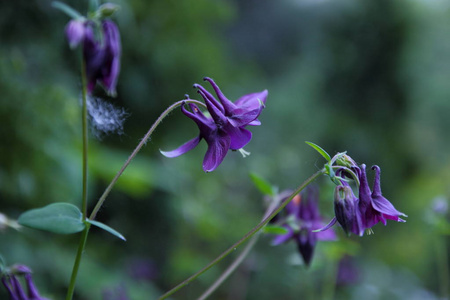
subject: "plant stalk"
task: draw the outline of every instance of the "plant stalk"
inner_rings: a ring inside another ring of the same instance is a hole
[[[287,198],[283,200],[277,208],[246,234],[241,239],[226,250],[211,262],[203,268],[167,292],[161,296],[158,300],[162,300],[167,298],[191,282],[204,273],[223,259],[236,249],[238,247],[249,239],[263,227],[285,207],[295,196],[321,175],[326,173],[324,168],[315,173],[305,181]]]

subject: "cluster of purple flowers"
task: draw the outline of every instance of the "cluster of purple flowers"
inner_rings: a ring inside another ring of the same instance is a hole
[[[279,223],[281,218],[281,225],[287,230],[287,234],[277,235],[272,242],[272,245],[278,245],[292,239],[297,243],[298,249],[303,259],[304,263],[308,266],[311,262],[317,241],[336,240],[336,233],[332,230],[320,232],[313,232],[314,229],[322,227],[324,224],[320,215],[318,203],[319,201],[318,189],[316,187],[308,186],[305,190],[298,194],[289,202],[284,211],[284,216],[277,215],[276,222]],[[291,194],[290,190],[282,193],[284,195],[283,199],[285,199]]]
[[[202,138],[206,141],[208,148],[203,163],[203,171],[210,172],[216,169],[224,159],[229,150],[239,150],[249,143],[253,134],[244,127],[249,126],[257,126],[262,123],[257,119],[265,105],[266,99],[268,94],[267,90],[257,93],[248,94],[243,96],[233,103],[225,97],[217,85],[211,78],[205,77],[204,80],[209,82],[213,88],[219,100],[218,100],[202,86],[198,84],[193,84],[205,102],[209,115],[208,117],[201,111],[197,105],[189,103],[190,112],[184,105],[181,108],[183,113],[197,124],[200,131],[199,135],[176,149],[171,151],[161,151],[161,153],[167,157],[177,157],[191,150],[197,146]]]
[[[102,20],[97,35],[96,31],[97,26],[95,22],[88,20],[71,20],[66,27],[66,34],[70,47],[74,48],[81,44],[83,48],[83,57],[85,64],[85,68],[87,79],[87,87],[89,94],[93,91],[97,82],[103,85],[103,86],[110,95],[115,95],[118,76],[120,69],[121,44],[119,31],[115,23],[109,20]]]
[[[1,280],[8,292],[10,300],[47,300],[47,298],[41,297],[38,291],[33,282],[31,273],[33,272],[26,266],[24,265],[15,265],[11,267],[9,272],[4,272],[2,275]],[[23,276],[24,277],[28,293],[26,293],[23,288],[18,277]]]
[[[334,206],[335,212],[335,216],[327,226],[319,231],[326,230],[338,222],[346,233],[353,233],[357,235],[362,236],[365,230],[370,228],[380,222],[386,225],[388,219],[400,222],[406,222],[399,217],[408,217],[396,209],[381,193],[380,177],[381,169],[376,165],[371,168],[375,171],[375,176],[373,188],[371,192],[366,175],[366,166],[363,164],[359,167],[355,165],[350,168],[355,172],[359,182],[359,190],[358,197],[355,196],[349,184],[344,178],[346,173],[342,168],[336,173],[341,175],[340,185],[337,186],[335,192],[335,201]]]

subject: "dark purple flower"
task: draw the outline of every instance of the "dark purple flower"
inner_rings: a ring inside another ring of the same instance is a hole
[[[105,20],[101,22],[100,35],[100,39],[95,33],[95,24],[91,21],[71,20],[66,27],[66,34],[70,47],[74,48],[83,41],[83,56],[85,63],[88,93],[92,93],[97,82],[103,85],[103,86],[110,95],[115,95],[117,80],[119,74],[120,68],[121,44],[119,31],[115,23],[109,20]]]
[[[11,271],[7,274],[4,274],[1,279],[3,284],[6,288],[9,294],[11,300],[48,300],[45,298],[40,296],[39,293],[32,280],[31,271],[28,267],[21,265],[18,265],[11,267]],[[28,293],[26,294],[17,276],[24,276],[27,289]]]
[[[247,95],[242,97],[234,103],[225,98],[215,83],[209,78],[204,78],[210,82],[221,100],[217,101],[208,91],[198,84],[194,85],[205,101],[210,116],[205,116],[195,104],[189,104],[191,111],[187,110],[183,104],[181,108],[183,113],[194,121],[199,128],[200,132],[199,136],[189,141],[173,151],[161,151],[161,153],[167,157],[177,157],[191,150],[197,146],[202,138],[209,145],[203,161],[203,168],[205,172],[210,172],[216,169],[224,159],[229,150],[238,150],[244,147],[251,139],[252,135],[250,131],[244,128],[246,125],[255,126],[261,124],[257,119],[263,107],[267,97],[267,91]]]
[[[322,227],[324,224],[319,212],[318,201],[318,189],[309,186],[306,190],[295,196],[291,202],[286,206],[285,210],[287,214],[283,226],[287,229],[288,233],[281,235],[277,235],[272,242],[273,245],[278,245],[292,239],[296,241],[300,253],[304,262],[308,267],[312,259],[317,241],[322,240],[335,240],[336,238],[334,231],[313,232],[313,229]]]
[[[337,222],[341,225],[346,233],[350,232],[362,236],[365,230],[369,229],[381,221],[385,226],[387,223],[387,218],[399,222],[406,222],[400,216],[406,217],[406,215],[398,211],[387,199],[382,196],[380,184],[380,169],[377,165],[372,167],[375,172],[373,191],[369,187],[366,174],[366,166],[362,163],[361,168],[357,167],[353,167],[359,180],[359,199],[354,195],[347,181],[341,180],[341,185],[336,187],[336,193],[335,208],[336,216],[327,226],[319,231],[327,230]],[[342,190],[344,193],[344,198],[339,197]]]

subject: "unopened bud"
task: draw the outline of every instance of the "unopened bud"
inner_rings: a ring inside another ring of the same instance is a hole
[[[112,3],[105,3],[99,7],[96,14],[101,18],[108,17],[112,16],[114,13],[120,9],[120,6]]]
[[[358,216],[357,203],[357,199],[354,195],[352,189],[348,186],[341,186],[336,186],[335,193],[335,200],[334,205],[335,215],[337,220],[342,227],[346,234],[352,232],[356,234],[360,234],[360,219]]]

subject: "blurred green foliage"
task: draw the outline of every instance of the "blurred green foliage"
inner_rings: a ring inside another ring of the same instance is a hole
[[[334,294],[337,299],[437,299],[443,292],[439,275],[448,260],[448,238],[439,235],[424,218],[435,196],[450,197],[450,140],[447,135],[450,124],[449,78],[450,72],[449,5],[447,1],[403,0],[357,1],[268,0],[228,1],[187,0],[147,1],[112,1],[122,7],[115,17],[121,32],[123,52],[117,99],[108,98],[99,88],[94,94],[128,111],[123,134],[90,139],[89,201],[92,205],[153,122],[167,106],[188,94],[198,98],[191,86],[206,76],[213,77],[230,99],[235,100],[244,94],[269,89],[269,97],[261,118],[263,125],[252,129],[253,139],[246,149],[253,154],[244,160],[239,153],[230,153],[220,167],[211,174],[202,173],[201,164],[206,148],[204,144],[180,158],[168,159],[161,156],[158,149],[170,150],[198,134],[196,126],[178,111],[171,114],[162,124],[142,152],[126,171],[100,212],[98,219],[121,232],[127,239],[126,244],[101,230],[93,229],[88,242],[76,291],[76,299],[100,299],[104,290],[124,288],[132,299],[153,299],[200,269],[257,224],[264,210],[262,197],[248,175],[252,171],[282,189],[295,188],[325,162],[305,141],[317,143],[331,154],[345,151],[359,163],[381,165],[383,194],[401,211],[409,215],[408,223],[374,227],[375,235],[349,238],[340,233],[340,242],[319,244],[312,267],[307,271],[301,264],[294,244],[270,247],[270,237],[263,237],[239,270],[213,295],[211,299],[317,299]],[[52,8],[49,0],[0,1],[0,190],[1,212],[14,219],[23,211],[56,202],[81,203],[81,142],[79,52],[69,51],[63,29],[69,18]],[[79,236],[60,236],[24,229],[20,232],[5,230],[0,235],[0,252],[8,264],[23,263],[30,266],[42,294],[53,299],[62,299],[67,286]],[[355,255],[360,277],[353,285],[333,287],[337,261],[345,254]],[[231,256],[175,295],[173,299],[195,299],[225,269]],[[321,191],[323,215],[332,218],[332,185],[324,180]],[[84,13],[88,3],[73,0],[66,3]],[[0,298],[7,297],[1,289]]]

